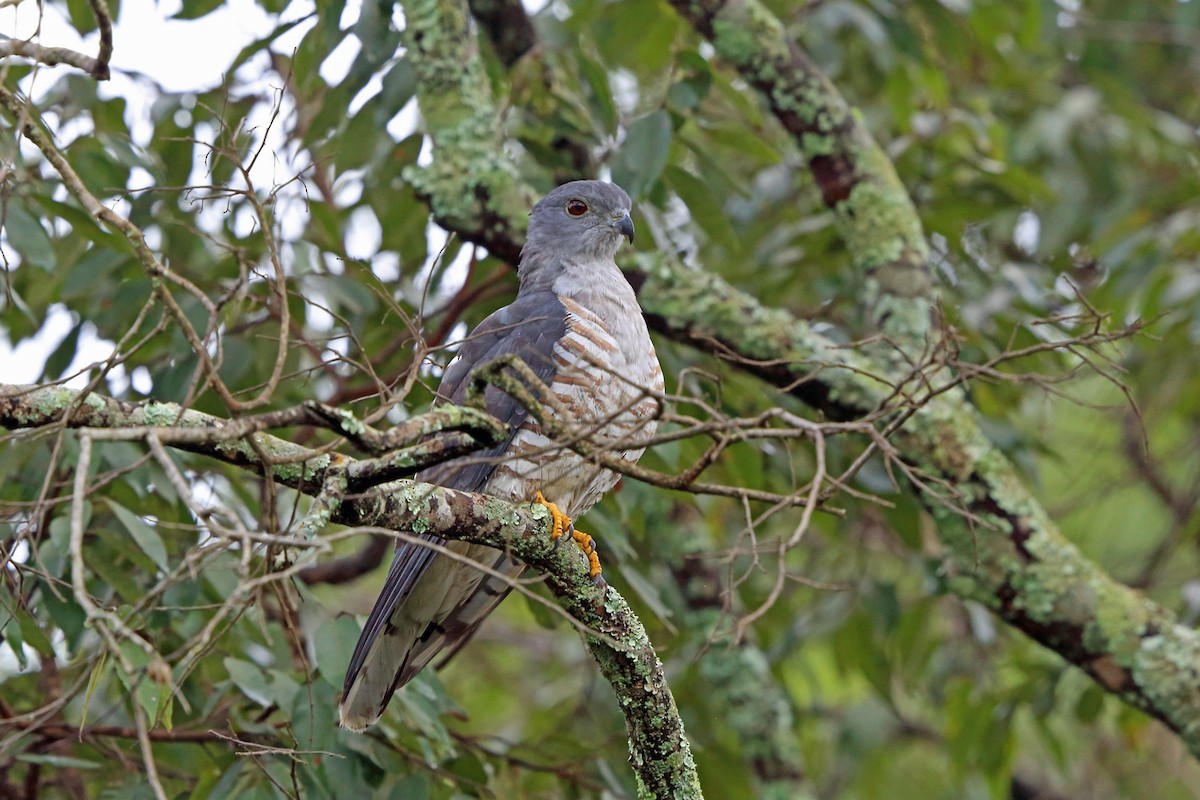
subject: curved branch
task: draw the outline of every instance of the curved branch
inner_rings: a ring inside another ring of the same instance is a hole
[[[33,42],[0,36],[0,58],[12,56],[24,57],[48,66],[54,66],[62,64],[73,66],[91,75],[98,80],[107,80],[110,76],[107,64],[91,56],[63,47],[47,47]]]
[[[515,263],[521,249],[511,230],[523,231],[534,199],[531,192],[517,181],[512,162],[492,146],[499,124],[490,86],[478,52],[478,45],[469,27],[466,4],[449,0],[411,0],[403,3],[406,20],[404,39],[417,81],[417,95],[425,130],[439,154],[428,167],[407,169],[403,176],[428,203],[437,222],[470,242],[484,246],[498,257]]]
[[[496,442],[503,426],[476,410],[449,405],[412,419],[385,434],[376,433],[347,413],[329,414],[326,408],[309,402],[295,408],[229,420],[169,403],[149,402],[133,404],[96,394],[84,394],[61,387],[33,387],[0,383],[0,429],[38,428],[66,420],[67,427],[100,429],[91,433],[95,440],[141,440],[151,435],[165,444],[256,472],[288,487],[315,496],[324,484],[333,465],[347,472],[349,491],[358,491],[419,472],[422,468]],[[397,450],[378,458],[358,460],[319,449],[308,448],[262,432],[268,428],[301,424],[321,425],[361,442],[388,443]],[[441,435],[404,447],[405,443],[438,431]]]
[[[930,301],[935,293],[928,265],[928,248],[918,215],[890,160],[871,136],[861,118],[805,53],[787,35],[781,22],[758,0],[669,0],[676,11],[712,43],[720,57],[735,67],[768,103],[779,122],[790,133],[816,181],[855,264],[865,278],[865,300],[874,324],[896,345],[920,348],[930,332]]]
[[[27,58],[49,66],[64,64],[76,67],[100,81],[108,80],[110,76],[109,64],[113,50],[111,17],[104,0],[88,0],[96,20],[100,38],[97,57],[92,57],[76,51],[61,47],[47,47],[28,41],[15,39],[0,34],[0,58],[15,56]]]
[[[547,577],[547,584],[562,608],[595,634],[585,634],[585,643],[615,692],[629,731],[631,760],[644,797],[701,798],[689,745],[662,666],[640,621],[616,589],[593,582],[587,562],[576,548],[558,546],[550,536],[550,512],[541,504],[520,504],[411,481],[395,481],[359,494],[341,493],[325,505],[321,520],[344,525],[410,531],[480,544],[507,551]],[[0,385],[0,427],[11,429],[36,428],[60,423],[69,413],[68,426],[87,429],[85,442],[148,436],[256,472],[319,499],[328,480],[353,470],[357,461],[336,453],[321,453],[260,432],[231,439],[223,428],[238,430],[239,420],[227,421],[170,404],[130,404],[93,394],[83,395],[65,388],[36,388]]]
[[[921,394],[902,416],[891,416],[893,442],[913,473],[950,489],[951,497],[935,496],[925,487],[913,486],[936,521],[953,575],[949,586],[956,594],[980,600],[1006,621],[1090,674],[1101,686],[1174,729],[1194,754],[1200,755],[1200,634],[1178,623],[1166,609],[1116,581],[1089,561],[1062,535],[1010,463],[985,436],[960,387],[927,386],[938,370],[910,364],[881,363],[833,342],[784,311],[767,308],[714,275],[685,268],[666,256],[642,254],[626,264],[650,324],[664,334],[727,360],[839,420],[870,416],[899,396]],[[909,202],[901,197],[891,166],[873,144],[868,149],[851,114],[852,126],[824,128],[828,147],[847,141],[867,156],[858,160],[844,201],[843,234],[854,248],[870,248],[858,257],[878,282],[886,275],[920,276],[925,269]],[[439,210],[459,196],[476,197],[474,175],[512,176],[512,166],[496,166],[503,149],[497,127],[481,127],[470,140],[434,134],[434,163],[454,164],[454,178],[444,178],[446,166],[423,174],[423,190],[438,221],[473,241],[497,241],[496,255],[513,260],[522,240],[524,211],[504,216],[497,206],[489,216],[451,218]],[[746,61],[748,66],[783,68],[798,51],[784,42],[781,26],[756,0],[732,0],[695,10],[731,57],[738,42],[753,51],[757,41],[738,34],[731,21],[745,18],[765,40],[771,61]],[[420,89],[421,103],[453,118],[450,109],[491,118],[491,93],[465,31],[439,39],[457,44],[439,52],[438,58],[459,64],[458,77],[470,85],[462,96],[434,95],[432,86]],[[879,300],[875,313],[884,329],[914,343],[927,321],[928,302],[921,292],[895,293],[890,279],[877,285]],[[875,222],[892,231],[891,248],[881,251],[871,233],[859,226],[857,193],[886,199],[893,214]],[[801,81],[787,66],[778,84],[757,83],[780,107],[822,87]],[[443,19],[409,16],[414,38],[437,39]],[[428,55],[413,51],[414,65]],[[506,196],[523,192],[512,186]]]

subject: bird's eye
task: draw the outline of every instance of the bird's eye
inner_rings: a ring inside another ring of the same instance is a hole
[[[584,201],[577,199],[572,199],[567,202],[565,208],[568,214],[573,217],[582,217],[588,210],[588,206]]]

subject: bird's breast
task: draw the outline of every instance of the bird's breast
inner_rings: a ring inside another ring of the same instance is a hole
[[[553,348],[554,375],[548,386],[575,435],[634,464],[657,427],[659,398],[663,390],[662,371],[632,291],[629,304],[587,303],[581,299],[560,297],[567,314],[565,333]],[[620,476],[544,435],[541,426],[530,418],[516,433],[505,461],[496,467],[487,491],[526,500],[538,489],[572,517],[581,515],[617,483]],[[546,413],[557,418],[561,414],[547,404]]]

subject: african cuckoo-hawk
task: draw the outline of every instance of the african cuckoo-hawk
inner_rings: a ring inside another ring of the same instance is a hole
[[[629,196],[615,185],[594,181],[575,181],[559,187],[534,206],[518,269],[520,286],[515,302],[489,315],[465,341],[458,356],[445,371],[438,395],[444,401],[463,402],[472,370],[501,356],[518,355],[554,394],[572,426],[604,448],[633,464],[655,429],[662,372],[634,293],[613,260],[621,238],[634,239]],[[509,583],[413,542],[402,541],[349,664],[339,711],[342,726],[359,731],[377,721],[395,690],[408,681],[440,651],[462,645],[509,590]],[[421,473],[418,479],[459,490],[484,493],[515,501],[550,500],[569,519],[583,514],[617,483],[619,476],[545,436],[521,404],[493,387],[485,395],[488,412],[511,426],[508,440],[489,451],[440,464]],[[419,536],[513,578],[524,568],[504,553],[484,546]],[[549,403],[546,413],[558,414]]]

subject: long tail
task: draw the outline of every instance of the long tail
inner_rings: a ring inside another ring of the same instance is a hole
[[[378,720],[393,694],[447,647],[452,653],[472,635],[482,621],[509,591],[509,583],[451,558],[436,555],[427,547],[409,543],[398,549],[382,591],[370,613],[349,665],[338,710],[341,727],[360,732]],[[491,548],[424,537],[514,578],[525,568],[522,564]]]

